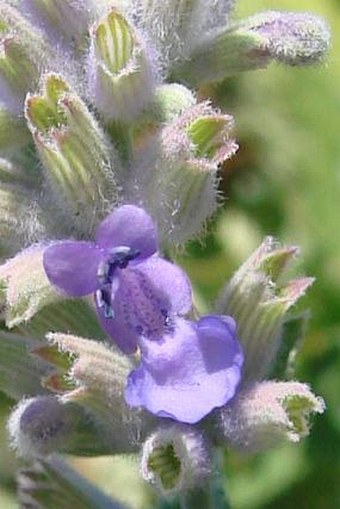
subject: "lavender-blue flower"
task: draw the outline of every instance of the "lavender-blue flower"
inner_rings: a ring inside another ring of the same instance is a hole
[[[181,269],[159,256],[156,229],[152,219],[143,209],[130,205],[124,205],[114,211],[97,228],[95,242],[69,241],[58,242],[48,247],[44,254],[44,265],[47,276],[53,284],[75,298],[95,292],[96,307],[102,326],[125,353],[133,353],[139,345],[141,353],[141,364],[130,373],[125,393],[125,399],[130,406],[144,407],[156,415],[190,423],[198,422],[215,408],[225,405],[234,395],[240,380],[243,356],[236,334],[236,324],[231,317],[206,316],[194,323],[184,318],[192,306],[190,283]]]

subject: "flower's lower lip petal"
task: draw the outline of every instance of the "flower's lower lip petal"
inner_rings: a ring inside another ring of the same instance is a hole
[[[99,264],[103,255],[100,249],[93,242],[79,241],[62,241],[51,245],[44,251],[43,262],[45,271],[51,283],[69,295],[75,297],[87,295],[95,291],[98,286],[97,274]]]
[[[243,358],[239,343],[226,327],[222,329],[212,327],[201,332],[197,326],[183,320],[177,320],[175,333],[158,342],[143,340],[142,345],[142,361],[139,367],[130,374],[125,392],[125,398],[127,403],[132,406],[141,406],[146,408],[153,414],[169,417],[182,422],[193,424],[199,421],[215,408],[223,406],[234,396],[241,378],[241,370]]]
[[[113,341],[124,353],[129,354],[136,352],[138,335],[125,324],[123,319],[119,312],[118,313],[113,311],[113,315],[110,319],[105,317],[105,310],[97,305],[96,302],[96,307],[99,320],[102,327],[110,337]]]
[[[158,248],[156,228],[152,219],[143,209],[132,205],[124,205],[117,209],[101,222],[96,231],[96,241],[101,247],[108,248],[112,248],[118,246],[127,246],[135,249],[139,251],[142,258],[150,256],[156,252]]]

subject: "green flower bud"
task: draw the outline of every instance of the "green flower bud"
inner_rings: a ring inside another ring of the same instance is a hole
[[[236,152],[237,146],[230,134],[233,126],[233,117],[216,112],[208,103],[201,103],[189,109],[182,115],[166,126],[135,156],[136,163],[135,180],[132,188],[140,194],[136,199],[141,201],[157,220],[161,237],[165,244],[177,245],[202,232],[207,220],[216,210],[218,203],[218,171],[221,165]],[[159,199],[155,200],[156,195]]]
[[[298,442],[309,434],[309,418],[311,414],[324,412],[325,406],[323,399],[314,395],[306,384],[295,382],[280,382],[269,381],[259,383],[250,388],[241,391],[231,403],[216,413],[220,430],[230,446],[246,452],[253,452],[276,445],[284,440]]]
[[[115,10],[111,10],[108,15],[93,26],[91,32],[91,56],[89,64],[89,83],[95,103],[105,120],[129,121],[137,116],[140,112],[151,100],[154,86],[152,72],[145,50],[139,41],[133,29],[122,15]]]
[[[45,273],[43,266],[43,253],[45,246],[37,245],[23,251],[8,261],[0,267],[0,272],[1,290],[0,297],[5,307],[5,316],[6,326],[10,328],[18,325],[29,320],[41,309],[49,304],[59,301],[62,297],[51,285]]]
[[[123,394],[125,388],[127,377],[133,367],[131,360],[103,343],[61,333],[50,333],[48,337],[49,341],[58,346],[59,350],[70,355],[73,359],[67,373],[67,378],[78,388],[64,393],[63,397],[65,401],[74,402],[78,404],[95,415],[97,420],[102,423],[103,428],[108,430],[107,437],[108,444],[122,452],[132,452],[136,450],[140,436],[144,436],[153,418],[139,411],[133,411],[126,405]]]
[[[149,437],[144,444],[141,459],[141,468],[144,479],[156,488],[162,493],[166,495],[176,492],[189,490],[201,484],[211,472],[211,463],[210,452],[203,436],[199,431],[189,426],[174,425],[168,427],[160,428]]]
[[[26,117],[40,155],[45,167],[45,177],[56,208],[62,215],[62,220],[70,222],[80,235],[91,235],[95,227],[116,202],[117,198],[117,187],[114,175],[114,168],[118,164],[113,150],[110,146],[99,126],[83,102],[60,75],[49,74],[44,77],[43,84],[43,91],[41,95],[29,95],[26,100]]]
[[[0,6],[0,80],[2,81],[3,95],[9,100],[6,102],[15,102],[12,106],[16,109],[21,108],[27,92],[32,89],[37,85],[40,75],[40,71],[42,67],[47,60],[49,51],[39,31],[32,25],[13,8],[3,1]]]
[[[243,347],[245,358],[245,363],[243,367],[243,383],[264,378],[270,372],[273,362],[280,347],[282,335],[282,327],[288,311],[292,308],[313,282],[313,278],[302,277],[285,282],[284,278],[290,264],[298,253],[298,249],[294,246],[280,247],[276,244],[273,238],[268,237],[235,274],[225,287],[218,301],[216,311],[220,314],[232,315],[238,323],[238,335]]]

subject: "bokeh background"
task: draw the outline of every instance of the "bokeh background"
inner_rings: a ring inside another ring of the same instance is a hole
[[[266,70],[249,73],[221,84],[208,91],[221,106],[235,117],[237,138],[241,146],[238,155],[224,167],[221,185],[226,201],[212,224],[211,233],[199,242],[192,243],[186,252],[179,256],[179,261],[189,273],[195,285],[198,304],[203,311],[209,309],[217,295],[223,279],[229,277],[266,235],[271,234],[286,242],[300,245],[302,250],[301,272],[318,278],[301,305],[312,311],[305,342],[297,361],[297,378],[310,383],[317,394],[322,395],[327,403],[327,412],[315,419],[311,436],[300,444],[283,446],[275,450],[251,457],[242,457],[229,453],[224,460],[225,478],[232,509],[340,509],[340,168],[340,0],[239,0],[236,16],[241,17],[266,9],[307,10],[323,15],[330,25],[333,33],[332,49],[326,64],[316,68],[296,69],[273,65]],[[103,487],[107,493],[115,494],[137,509],[148,508],[150,496],[139,479],[137,463],[134,458],[103,458],[98,460],[78,460],[74,462],[78,469]],[[1,428],[0,479],[0,509],[16,508],[13,474],[16,461],[6,445],[5,423]],[[1,408],[4,422],[12,403],[3,397]]]

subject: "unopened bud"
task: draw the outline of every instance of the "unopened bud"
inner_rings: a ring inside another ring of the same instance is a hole
[[[193,52],[189,59],[173,70],[175,78],[180,78],[192,85],[218,81],[241,72],[265,67],[272,61],[276,61],[291,65],[304,65],[318,63],[322,61],[329,47],[330,39],[329,28],[323,19],[310,13],[297,13],[289,12],[269,11],[251,17],[216,34],[212,33]]]
[[[305,277],[284,281],[289,266],[299,252],[295,246],[279,247],[272,237],[268,237],[233,276],[224,289],[217,303],[217,313],[233,316],[238,325],[238,335],[245,354],[245,363],[243,371],[243,383],[264,378],[270,371],[281,343],[283,322],[288,312],[304,294],[315,279]]]
[[[252,452],[271,447],[285,440],[297,442],[309,434],[309,416],[316,413],[323,413],[325,406],[323,399],[314,395],[306,384],[295,382],[280,382],[268,381],[259,383],[250,388],[241,391],[233,401],[222,409],[217,411],[219,429],[227,442],[230,446],[245,452]]]
[[[153,91],[153,78],[149,60],[146,52],[133,29],[125,18],[115,10],[111,10],[108,15],[93,26],[91,32],[91,56],[89,64],[89,83],[95,104],[100,112],[107,121],[113,120],[118,121],[129,121],[138,115],[151,99]]]
[[[31,90],[37,85],[42,67],[46,63],[48,52],[47,46],[38,30],[20,15],[18,11],[3,1],[0,6],[0,21],[1,25],[0,34],[0,80],[2,87],[2,95],[12,108],[14,99],[17,101],[16,109],[21,109],[23,103],[27,92]]]
[[[75,229],[81,234],[90,235],[97,224],[113,206],[117,198],[117,189],[114,173],[114,168],[117,163],[115,154],[96,121],[81,99],[61,76],[54,74],[48,74],[44,78],[42,95],[29,95],[26,101],[26,117],[40,155],[45,167],[45,175],[52,198],[56,206],[56,211],[60,211],[63,220],[73,224]]]
[[[91,9],[94,2],[91,0],[22,0],[20,8],[26,14],[39,26],[43,28],[47,36],[51,37],[51,43],[58,44],[65,42],[80,45],[84,42],[85,37],[87,33],[89,20],[91,19]]]
[[[27,458],[38,456],[44,456],[56,452],[61,452],[84,455],[96,455],[106,453],[110,450],[101,427],[97,425],[93,417],[80,406],[76,404],[63,401],[54,396],[42,396],[21,401],[10,417],[8,424],[8,429],[12,446],[17,451],[18,455]]]
[[[105,344],[71,335],[51,332],[48,336],[49,341],[57,346],[61,351],[71,356],[72,361],[67,373],[67,379],[77,387],[73,390],[65,391],[63,397],[65,401],[74,402],[80,405],[85,409],[95,414],[97,419],[101,422],[106,429],[110,430],[108,439],[112,447],[123,452],[133,452],[136,448],[138,439],[145,434],[152,419],[145,413],[132,410],[126,405],[123,395],[128,375],[134,366],[131,360]]]
[[[218,171],[221,164],[232,156],[237,151],[237,146],[231,135],[233,124],[232,117],[217,112],[207,103],[201,103],[189,109],[185,113],[163,128],[160,135],[155,135],[148,147],[136,155],[136,163],[137,167],[135,175],[136,181],[135,189],[139,192],[139,199],[157,220],[161,237],[168,244],[180,244],[201,232],[207,220],[216,210],[218,203]],[[160,200],[155,200],[154,196],[159,196]]]
[[[0,279],[2,283],[1,293],[1,297],[5,305],[5,318],[7,327],[13,327],[29,320],[41,309],[49,304],[60,301],[61,297],[52,286],[47,278],[43,265],[43,254],[45,246],[41,245],[37,245],[24,250],[8,261],[0,267]]]
[[[197,430],[189,426],[172,425],[159,429],[150,436],[144,444],[141,459],[141,467],[143,478],[164,494],[169,494],[175,492],[188,490],[200,485],[211,472],[211,463],[210,452],[206,442],[202,434]]]

